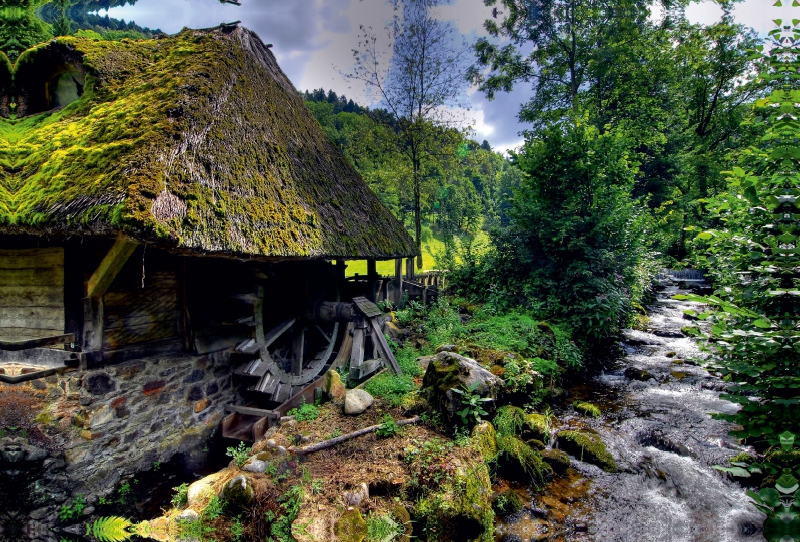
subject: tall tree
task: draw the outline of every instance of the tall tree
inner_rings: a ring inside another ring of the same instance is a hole
[[[435,18],[433,12],[443,0],[390,0],[396,12],[395,18],[385,27],[388,43],[384,43],[371,28],[361,27],[362,33],[358,48],[353,51],[355,63],[352,71],[344,75],[350,79],[359,81],[378,96],[389,113],[399,140],[399,150],[408,160],[412,174],[414,224],[416,245],[421,249],[422,222],[421,203],[426,162],[442,154],[442,135],[447,135],[449,131],[435,128],[455,124],[460,121],[447,112],[447,106],[457,105],[466,85],[465,78],[471,47],[450,23]],[[423,260],[419,258],[416,263],[420,268]]]

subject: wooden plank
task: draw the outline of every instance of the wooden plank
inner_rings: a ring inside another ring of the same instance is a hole
[[[293,375],[298,376],[302,374],[303,364],[304,363],[305,329],[301,328],[294,334],[292,344],[292,350],[291,373]]]
[[[263,346],[269,346],[279,337],[292,326],[296,322],[296,318],[292,318],[283,321],[269,331],[270,332],[265,333]]]
[[[349,361],[352,349],[353,341],[352,333],[354,329],[354,322],[348,322],[345,331],[343,339],[336,357],[331,368],[335,368]]]
[[[294,408],[298,408],[302,403],[313,404],[314,402],[314,398],[315,390],[321,387],[323,383],[323,378],[319,377],[307,385],[298,393],[294,394],[291,398],[287,398],[282,404],[274,409],[274,411],[282,416],[287,415],[288,411]]]
[[[160,288],[148,288],[125,292],[127,291],[108,292],[103,296],[104,304],[108,307],[118,307],[122,308],[141,305],[146,306],[166,302],[165,297],[170,303],[177,304],[177,293],[175,288]]]
[[[50,286],[29,285],[21,286],[8,286],[4,284],[0,284],[0,306],[11,307],[28,307],[32,306],[43,307],[64,307],[64,289],[62,285]]]
[[[278,387],[274,393],[274,401],[282,403],[290,398],[291,394],[291,385],[289,384],[280,383]]]
[[[137,328],[142,326],[165,325],[171,325],[174,323],[177,327],[177,311],[165,314],[154,313],[152,314],[133,311],[127,315],[107,315],[107,309],[104,324],[106,332]]]
[[[82,346],[83,350],[88,352],[101,350],[103,342],[103,310],[104,310],[102,298],[98,297],[90,298],[84,298],[83,334],[82,341]]]
[[[64,268],[64,249],[61,247],[50,247],[48,248],[42,248],[11,250],[5,249],[0,250],[0,269],[19,269],[42,268]]]
[[[363,297],[354,297],[353,302],[357,308],[365,317],[370,318],[384,314],[374,303]]]
[[[402,374],[402,372],[388,345],[375,317],[368,320],[372,330],[372,340],[377,342],[378,349],[384,361],[389,363],[393,371],[397,374]]]
[[[7,286],[63,286],[64,282],[64,272],[63,268],[38,268],[34,269],[0,269],[0,284]]]
[[[123,329],[110,330],[104,330],[103,339],[103,348],[110,348],[114,349],[135,344],[179,337],[176,320],[165,323],[154,323],[142,325],[130,326]]]
[[[10,341],[0,339],[0,350],[12,351],[16,351],[55,345],[71,344],[75,342],[75,334],[61,334],[35,339],[31,339],[20,341]]]
[[[8,327],[39,329],[61,329],[63,333],[64,325],[64,312],[63,307],[6,307],[0,306],[0,322],[3,326]]]
[[[364,342],[365,334],[363,329],[355,328],[353,334],[353,338],[350,359],[350,368],[360,366],[364,358]]]
[[[0,336],[4,340],[14,342],[36,339],[55,336],[63,334],[63,329],[34,329],[24,328],[0,327]]]
[[[227,412],[234,412],[247,415],[251,415],[276,419],[281,416],[275,411],[247,406],[243,406],[228,404],[223,408]]]
[[[133,253],[138,245],[123,238],[118,238],[87,282],[87,297],[95,297],[104,295],[128,259]]]
[[[379,358],[365,361],[361,366],[355,368],[351,368],[349,376],[350,376],[351,380],[359,380],[379,370],[383,365],[383,360]]]

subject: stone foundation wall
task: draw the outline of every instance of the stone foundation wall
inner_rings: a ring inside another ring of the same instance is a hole
[[[84,373],[77,390],[80,407],[72,419],[77,433],[64,448],[65,474],[77,484],[74,493],[82,489],[85,495],[102,496],[112,491],[122,476],[149,469],[156,463],[165,463],[176,454],[198,447],[216,431],[224,414],[224,405],[236,399],[231,383],[231,368],[227,354],[218,353],[201,356],[179,355],[134,361]]]

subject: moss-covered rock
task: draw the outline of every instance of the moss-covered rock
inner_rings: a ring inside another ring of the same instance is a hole
[[[338,371],[332,369],[325,373],[323,380],[323,390],[328,399],[339,405],[343,405],[345,400],[346,390],[344,383],[342,381]]]
[[[498,436],[497,441],[499,452],[497,462],[499,474],[504,478],[538,486],[542,485],[552,472],[550,466],[543,462],[540,453],[515,436]]]
[[[564,472],[570,465],[570,460],[568,455],[564,451],[557,449],[545,449],[540,451],[543,461],[547,463],[556,472]]]
[[[525,426],[526,418],[526,414],[521,408],[514,406],[504,406],[498,408],[492,422],[498,435],[505,436],[519,436]]]
[[[508,489],[496,495],[493,501],[493,507],[497,515],[508,515],[517,513],[523,508],[524,503],[521,497],[514,490]]]
[[[491,542],[494,538],[494,512],[492,506],[492,498],[491,483],[488,468],[484,463],[459,466],[456,475],[437,491],[426,494],[414,505],[413,512],[415,522],[414,539],[432,542],[454,540],[476,542]]]
[[[624,371],[624,376],[630,380],[646,381],[655,378],[649,371],[635,368],[633,367],[629,367]]]
[[[396,503],[392,509],[392,514],[399,524],[403,526],[404,532],[396,538],[396,542],[411,542],[411,538],[413,533],[413,524],[411,520],[411,516],[407,508],[400,503]]]
[[[250,478],[244,475],[237,475],[226,484],[222,492],[221,498],[228,503],[236,506],[245,507],[251,505],[255,497],[255,492]]]
[[[540,440],[536,439],[527,439],[523,441],[535,450],[542,450],[546,448],[546,444]]]
[[[526,415],[526,416],[522,435],[527,439],[534,439],[547,443],[550,439],[550,423],[548,418],[541,414],[534,413]]]
[[[485,421],[476,425],[473,429],[471,437],[471,444],[481,455],[484,461],[490,461],[496,457],[498,450],[496,438],[496,431],[491,423]]]
[[[461,409],[462,395],[453,391],[455,389],[463,390],[466,386],[475,385],[474,392],[485,398],[493,399],[483,403],[483,408],[491,413],[494,408],[494,403],[503,384],[502,380],[490,372],[474,360],[451,352],[442,352],[431,358],[423,379],[422,388],[423,395],[431,406],[440,413],[444,422],[452,427],[462,421],[456,412]]]
[[[575,400],[572,405],[575,410],[587,416],[598,418],[601,416],[601,412],[600,408],[593,404],[585,401]]]
[[[558,443],[560,448],[573,455],[579,459],[596,465],[609,472],[617,472],[617,466],[615,460],[607,450],[599,435],[593,432],[583,431],[568,430],[564,431],[560,431],[557,436]]]
[[[334,532],[341,542],[362,542],[368,534],[366,522],[357,508],[349,508],[344,512],[336,523],[334,528]]]

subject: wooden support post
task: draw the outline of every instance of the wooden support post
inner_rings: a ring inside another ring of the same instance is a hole
[[[82,347],[84,351],[89,352],[100,350],[102,346],[103,331],[104,311],[102,297],[88,297],[84,299],[84,321],[82,343]]]
[[[403,374],[396,359],[395,359],[378,323],[376,318],[370,318],[369,322],[372,332],[372,339],[384,362],[386,364],[397,374]]]
[[[397,287],[398,297],[396,301],[392,300],[395,304],[399,304],[402,299],[403,295],[403,279],[402,258],[395,259],[395,278]]]
[[[414,259],[409,257],[406,261],[406,279],[409,280],[413,280],[414,278]]]
[[[376,283],[378,277],[376,267],[376,262],[373,258],[367,261],[367,291],[368,299],[373,302],[376,302]]]
[[[335,266],[336,274],[336,279],[339,281],[344,281],[346,277],[346,268],[347,266],[345,260],[336,260]]]
[[[118,238],[87,282],[87,297],[98,297],[103,296],[126,262],[132,254],[138,245],[123,238]]]
[[[291,370],[292,375],[298,376],[302,373],[304,357],[304,348],[305,336],[304,338],[305,328],[300,328],[297,333],[294,334],[293,340]]]

